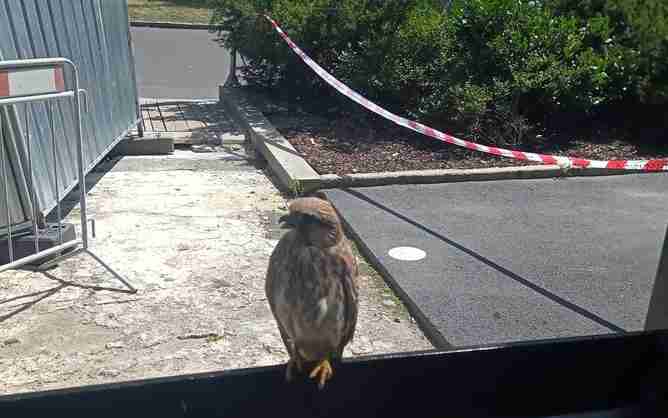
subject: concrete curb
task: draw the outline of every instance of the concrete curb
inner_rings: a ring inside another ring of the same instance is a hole
[[[200,130],[196,131],[145,131],[143,140],[169,140],[175,145],[204,145],[202,144],[227,146],[236,145],[241,145],[246,142],[244,136],[222,133],[217,137],[212,139],[209,132],[205,130]]]
[[[319,189],[321,184],[320,176],[303,158],[288,141],[276,130],[260,111],[255,108],[241,90],[221,85],[219,89],[220,101],[235,122],[245,131],[248,138],[267,161],[270,167],[279,180],[279,186],[286,191],[305,193]]]
[[[164,28],[177,29],[214,30],[218,30],[221,28],[217,25],[203,24],[191,23],[169,22],[164,22],[156,21],[158,22],[148,21],[136,21],[130,21],[130,26],[135,27],[143,27]]]
[[[143,138],[132,136],[124,139],[114,148],[110,154],[114,156],[119,155],[123,156],[150,155],[166,155],[174,153],[174,142],[172,138],[147,137]]]
[[[562,170],[558,165],[537,165],[533,166],[468,169],[445,169],[410,171],[392,172],[363,173],[340,176],[335,174],[321,175],[321,188],[328,189],[346,187],[366,187],[399,184],[417,184],[463,182],[468,181],[488,181],[522,179],[534,179],[557,178],[589,176],[607,176],[644,173],[642,174],[651,174],[638,170],[629,171],[602,169],[574,169]]]
[[[203,103],[207,104],[212,103],[217,103],[219,99],[210,97],[208,98],[196,98],[186,99],[164,98],[158,98],[140,97],[139,99],[140,105],[154,105],[156,102],[162,105],[170,105],[184,103]]]

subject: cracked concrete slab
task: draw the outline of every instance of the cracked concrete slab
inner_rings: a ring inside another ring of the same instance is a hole
[[[93,290],[85,286],[118,286],[114,279],[85,255],[68,260],[49,273],[53,278],[31,272],[9,272],[0,274],[0,394],[4,394],[280,363],[288,360],[264,295],[264,276],[269,256],[280,237],[275,222],[287,203],[268,178],[240,153],[217,152],[201,154],[178,150],[173,155],[124,157],[103,163],[88,176],[90,214],[97,220],[97,234],[91,248],[138,289],[137,295]],[[346,351],[346,356],[429,349],[429,343],[383,281],[362,263],[361,308],[357,337]],[[67,222],[78,222],[80,213],[74,193],[64,203]]]

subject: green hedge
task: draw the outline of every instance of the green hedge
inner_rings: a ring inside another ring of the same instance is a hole
[[[548,0],[547,5],[558,16],[571,16],[577,18],[580,26],[588,26],[589,36],[586,40],[597,52],[606,59],[607,73],[611,79],[605,96],[613,99],[619,97],[632,98],[645,103],[668,103],[668,3],[664,0]]]
[[[274,89],[300,99],[339,100],[289,49],[260,14],[269,13],[310,56],[342,81],[392,110],[428,121],[466,126],[470,135],[484,137],[491,128],[500,143],[514,143],[522,139],[529,126],[527,122],[566,110],[585,113],[598,105],[621,100],[629,100],[664,103],[668,97],[668,14],[665,0],[455,0],[448,2],[437,0],[214,0],[213,23],[222,25],[225,44],[236,47],[249,61],[244,76],[251,84]]]

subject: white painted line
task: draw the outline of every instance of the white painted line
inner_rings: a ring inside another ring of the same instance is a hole
[[[426,256],[426,252],[418,248],[412,247],[396,247],[389,250],[388,253],[390,256],[398,260],[405,261],[418,261],[424,259]]]

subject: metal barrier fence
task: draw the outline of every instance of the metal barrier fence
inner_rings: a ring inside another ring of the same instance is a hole
[[[18,60],[48,57],[67,57],[78,65],[81,86],[88,92],[89,111],[84,116],[85,122],[82,132],[84,143],[84,168],[87,173],[138,123],[139,111],[133,58],[130,43],[127,2],[122,0],[0,0],[0,60]],[[10,178],[10,210],[15,220],[30,221],[29,200],[34,199],[32,205],[38,208],[41,216],[56,208],[56,184],[61,198],[77,185],[76,154],[73,149],[57,148],[57,184],[53,175],[55,163],[49,148],[49,129],[47,106],[40,105],[6,106],[0,116],[6,121],[8,133],[15,147],[6,155],[10,160],[13,178]],[[71,107],[56,100],[51,107],[57,136],[62,137],[68,132],[74,132],[74,117]],[[26,124],[31,127],[32,155],[35,168],[34,188],[32,195],[28,191],[24,165],[27,159],[26,140],[24,131]],[[72,84],[70,74],[64,74],[64,82]],[[20,230],[26,223],[15,226]],[[0,231],[6,224],[0,222]],[[0,205],[0,212],[6,212]]]
[[[0,61],[0,108],[4,109],[10,105],[36,106],[38,102],[44,104],[48,122],[45,128],[51,141],[50,151],[53,167],[53,173],[39,173],[44,178],[53,179],[58,218],[57,228],[58,244],[41,250],[39,240],[41,227],[38,223],[37,208],[32,204],[35,200],[29,199],[29,208],[34,240],[34,252],[16,259],[15,254],[15,241],[9,189],[10,179],[13,175],[8,168],[7,150],[13,148],[10,135],[5,135],[6,126],[0,117],[0,180],[2,188],[0,199],[6,208],[5,219],[8,262],[0,266],[0,272],[25,266],[31,264],[39,264],[33,270],[44,272],[65,259],[84,253],[89,255],[129,289],[108,289],[132,293],[137,292],[130,284],[89,249],[88,240],[88,219],[87,214],[83,130],[81,111],[80,95],[87,93],[79,87],[78,68],[73,62],[65,58],[47,58],[26,60]],[[59,171],[57,152],[64,149],[71,151],[71,147],[67,145],[68,132],[64,132],[62,136],[57,135],[53,106],[61,99],[70,99],[73,119],[75,149],[73,153],[75,159],[79,191],[80,219],[80,239],[73,238],[65,241],[63,237],[63,226],[61,222],[60,188],[58,183]],[[33,163],[34,152],[31,137],[31,126],[27,117],[24,132],[26,140],[27,158],[27,185],[34,198],[35,167]],[[65,82],[65,67],[70,67],[72,86],[68,89]],[[47,158],[49,153],[39,149],[41,155]],[[57,137],[64,140],[66,144],[57,144]],[[80,245],[81,248],[64,253]]]

